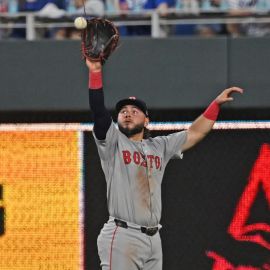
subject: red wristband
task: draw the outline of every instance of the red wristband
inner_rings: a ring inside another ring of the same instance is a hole
[[[103,87],[102,78],[102,73],[101,71],[97,72],[91,72],[90,70],[89,75],[89,89],[101,89]]]
[[[204,110],[203,116],[210,120],[216,121],[217,118],[220,110],[220,107],[218,103],[214,100],[208,107],[205,111]]]

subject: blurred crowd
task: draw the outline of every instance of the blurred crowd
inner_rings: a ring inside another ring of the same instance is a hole
[[[84,10],[90,15],[102,17],[106,13],[115,12],[119,13],[129,11],[139,12],[143,10],[157,10],[161,17],[167,16],[170,9],[198,11],[199,10],[207,11],[211,10],[234,15],[249,15],[251,9],[262,11],[266,11],[270,10],[270,0],[0,0],[0,13],[15,14],[18,12],[36,12],[41,16],[54,19],[63,17],[67,14],[72,14],[74,17],[77,14],[83,14]],[[270,23],[220,24],[189,24],[170,26],[160,26],[159,32],[161,37],[176,35],[198,35],[206,37],[220,35],[243,36],[265,36],[270,34]],[[59,40],[64,39],[80,39],[80,33],[75,29],[71,27],[66,28],[38,29],[38,37],[43,38],[51,38]],[[151,33],[151,26],[121,26],[119,29],[121,36],[149,36]],[[25,38],[25,29],[10,29],[0,28],[0,38]]]

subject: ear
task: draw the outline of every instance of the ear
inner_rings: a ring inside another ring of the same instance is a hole
[[[145,118],[144,127],[147,127],[149,123],[149,118]]]

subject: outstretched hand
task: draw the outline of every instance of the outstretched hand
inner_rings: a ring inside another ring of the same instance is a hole
[[[242,94],[244,90],[238,87],[231,87],[226,89],[214,100],[220,105],[227,102],[233,101],[235,99],[230,95],[234,93],[238,93]]]
[[[91,61],[87,59],[86,60],[86,64],[89,69],[89,71],[93,72],[97,72],[101,71],[102,67],[102,66],[101,62],[95,61]]]

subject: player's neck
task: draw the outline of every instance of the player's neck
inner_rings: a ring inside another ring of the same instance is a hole
[[[143,140],[143,136],[144,132],[142,130],[142,132],[135,134],[129,137],[130,140],[135,141],[142,141]]]

